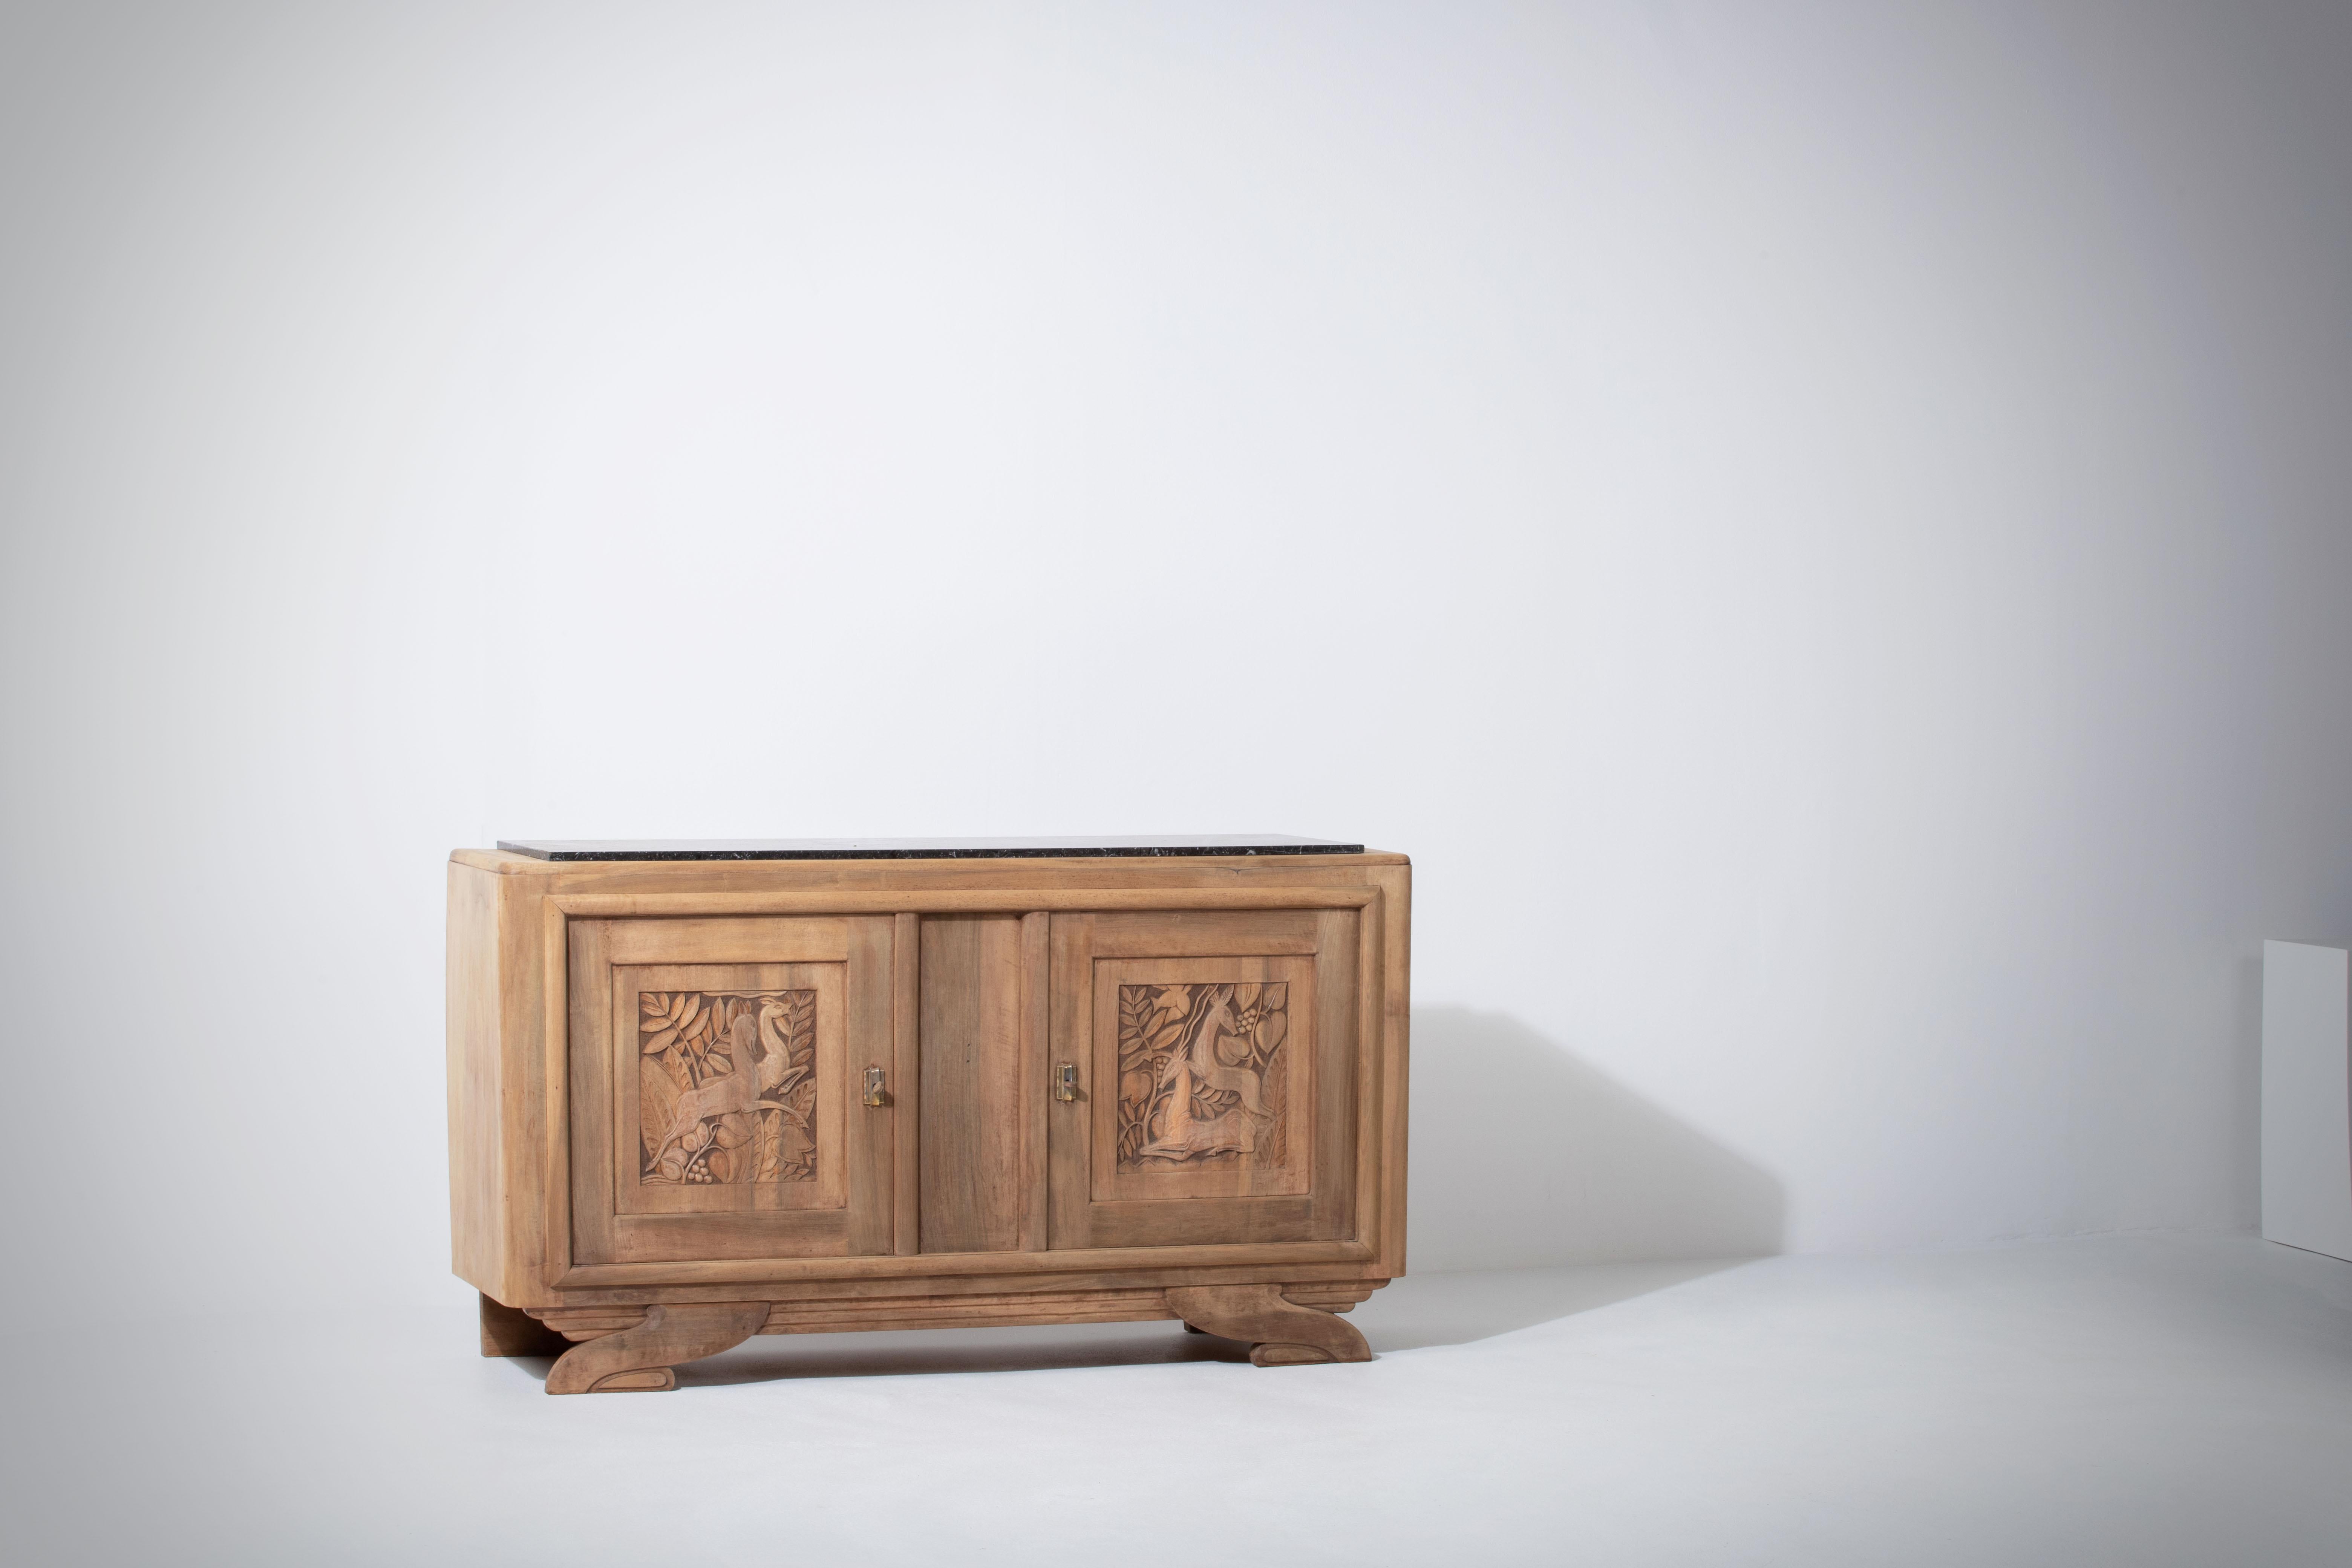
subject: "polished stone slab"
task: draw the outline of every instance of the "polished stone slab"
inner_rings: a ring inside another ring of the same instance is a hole
[[[1261,856],[1361,854],[1364,845],[1279,835],[1086,836],[1006,837],[726,840],[499,840],[499,849],[551,861],[917,859]]]

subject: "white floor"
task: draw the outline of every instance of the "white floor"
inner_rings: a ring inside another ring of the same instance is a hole
[[[470,1297],[453,1285],[446,1310],[352,1324],[187,1322],[125,1344],[60,1331],[11,1369],[6,1556],[19,1563],[1188,1564],[2232,1564],[2261,1568],[2352,1563],[2352,1265],[2242,1237],[2101,1240],[1872,1260],[1805,1258],[1419,1277],[1396,1283],[1356,1313],[1381,1357],[1370,1364],[1262,1371],[1172,1324],[763,1339],[690,1370],[674,1394],[544,1397],[544,1363],[483,1361],[473,1353]]]

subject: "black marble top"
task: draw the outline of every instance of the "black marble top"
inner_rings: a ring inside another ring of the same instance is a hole
[[[896,859],[1042,858],[1254,856],[1364,853],[1365,846],[1282,835],[1259,834],[1145,837],[1094,836],[943,838],[498,841],[498,849],[552,861],[618,861],[746,859]]]

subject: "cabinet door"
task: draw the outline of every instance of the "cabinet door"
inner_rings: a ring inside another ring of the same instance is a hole
[[[890,1252],[892,1109],[863,1104],[865,1070],[890,1063],[892,922],[887,918],[572,921],[569,934],[570,1049],[572,1256],[580,1263],[706,1260]]]
[[[1078,1098],[1054,1103],[1050,1119],[1051,1230],[1055,1247],[1124,1247],[1342,1238],[1352,1235],[1355,1156],[1357,913],[1352,910],[1102,913],[1052,917],[1050,1053],[1055,1075],[1076,1068]]]

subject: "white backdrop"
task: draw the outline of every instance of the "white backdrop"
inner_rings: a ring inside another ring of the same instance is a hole
[[[1282,6],[26,6],[0,7],[0,508],[5,521],[10,1258],[103,1301],[306,1302],[447,1293],[441,1094],[442,860],[495,837],[1273,830],[1359,838],[1417,859],[1414,1258],[1418,1268],[1780,1249],[1871,1249],[2253,1222],[2258,939],[2352,931],[2352,15],[2339,7]]]

